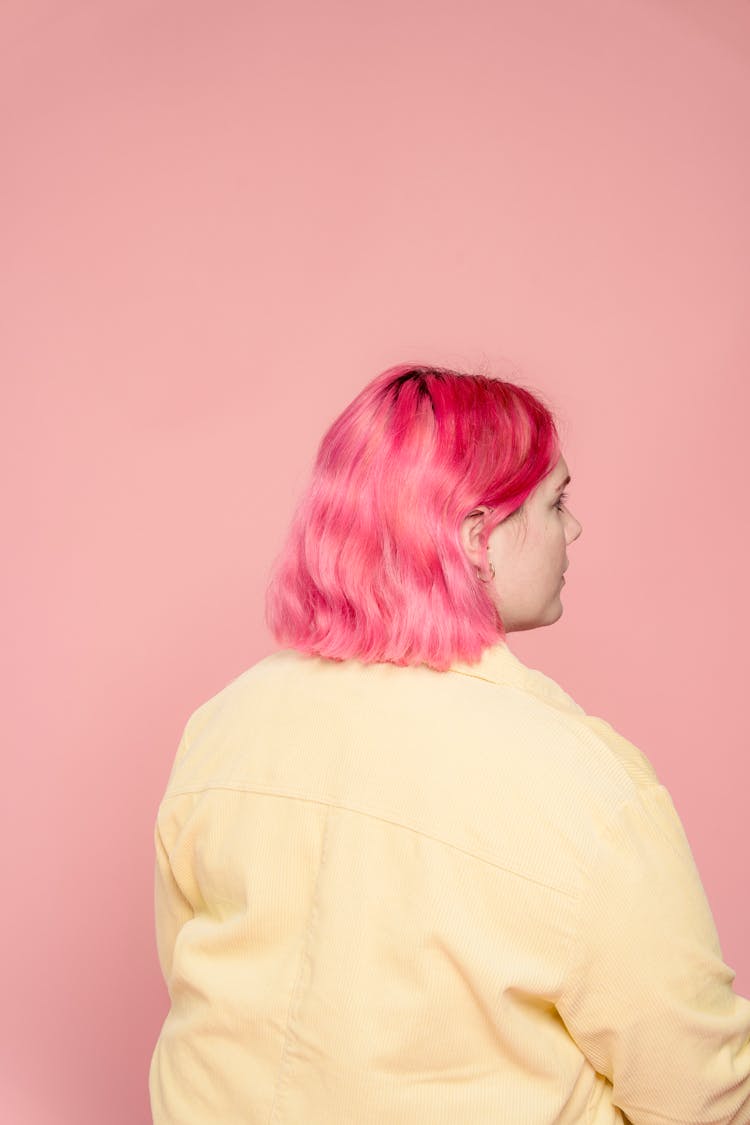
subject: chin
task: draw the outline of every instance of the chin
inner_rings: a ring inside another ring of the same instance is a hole
[[[558,598],[556,607],[553,611],[553,616],[551,624],[558,620],[562,615],[564,611],[564,607],[562,601]]]
[[[559,620],[563,613],[563,605],[559,595],[550,605],[544,616],[543,620],[538,623],[541,625],[549,625],[553,624]]]
[[[550,611],[541,617],[522,621],[515,621],[504,627],[506,633],[526,631],[538,628],[549,626],[557,622],[562,615],[562,606],[559,606],[556,611]]]
[[[563,605],[560,595],[561,590],[548,604],[546,608],[532,616],[524,618],[520,617],[503,622],[503,628],[506,633],[526,631],[551,625],[560,619],[563,613]]]

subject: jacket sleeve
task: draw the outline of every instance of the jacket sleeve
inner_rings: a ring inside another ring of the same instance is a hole
[[[584,884],[572,956],[558,1009],[571,1035],[597,1071],[612,1082],[614,1103],[637,1125],[750,1125],[750,1002],[733,992],[734,972],[723,961],[715,926],[685,833],[666,788],[655,783],[624,803],[603,837]]]
[[[166,983],[169,989],[171,976],[174,947],[179,930],[193,915],[192,907],[181,891],[172,870],[167,849],[163,841],[158,818],[154,834],[156,856],[154,894],[156,939],[159,962]]]

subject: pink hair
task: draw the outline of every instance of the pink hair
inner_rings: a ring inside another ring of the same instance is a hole
[[[322,438],[308,488],[297,505],[286,543],[274,563],[266,595],[266,621],[278,644],[336,660],[350,659],[406,665],[424,664],[443,672],[456,660],[475,663],[486,647],[506,638],[495,604],[461,545],[460,524],[479,504],[492,507],[481,536],[482,547],[495,526],[518,509],[559,458],[559,437],[551,411],[526,388],[498,379],[432,367],[401,365],[386,370],[369,383],[339,415]]]

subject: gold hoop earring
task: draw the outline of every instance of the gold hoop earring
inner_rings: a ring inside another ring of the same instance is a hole
[[[491,574],[491,578],[483,578],[479,568],[477,568],[477,575],[480,581],[487,583],[492,581],[495,577],[495,569],[493,564],[490,560],[489,565]]]

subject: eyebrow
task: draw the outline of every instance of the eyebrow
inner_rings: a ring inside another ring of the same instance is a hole
[[[571,476],[569,475],[556,487],[556,493],[561,492],[571,481]]]

